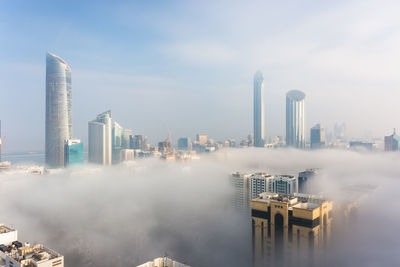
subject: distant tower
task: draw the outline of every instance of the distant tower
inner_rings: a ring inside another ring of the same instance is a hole
[[[310,133],[310,148],[312,149],[316,149],[323,148],[325,145],[325,131],[324,127],[320,124],[316,124],[315,126],[311,128]]]
[[[257,147],[264,147],[264,106],[263,81],[264,79],[262,73],[259,71],[257,71],[254,76],[254,146]]]
[[[45,140],[45,162],[50,167],[56,168],[64,166],[64,141],[72,138],[72,103],[71,80],[71,68],[63,59],[51,53],[47,53],[46,58],[46,97]]]
[[[89,134],[89,138],[88,142],[89,146],[89,162],[99,164],[107,165],[111,165],[112,161],[112,132],[111,111],[107,111],[98,115],[95,120],[89,122],[88,126]]]
[[[286,98],[286,145],[289,146],[304,149],[305,147],[305,95],[303,92],[296,90],[292,90],[287,93]]]

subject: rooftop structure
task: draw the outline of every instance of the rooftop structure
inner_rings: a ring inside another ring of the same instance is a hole
[[[138,267],[190,267],[190,266],[173,260],[167,257],[159,257],[161,258],[157,258],[153,261],[150,261],[141,265],[136,266]]]

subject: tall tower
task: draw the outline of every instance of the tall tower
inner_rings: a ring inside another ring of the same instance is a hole
[[[72,103],[71,80],[71,68],[63,59],[51,53],[47,53],[46,58],[46,102],[45,135],[45,162],[50,167],[56,168],[64,166],[64,141],[72,138]]]
[[[254,76],[254,146],[259,147],[264,147],[264,106],[263,81],[264,79],[262,73],[259,71],[257,71]]]
[[[111,165],[112,161],[112,130],[111,111],[107,111],[98,115],[95,120],[89,122],[88,124],[89,138],[88,142],[89,150],[89,162],[106,165]]]
[[[292,90],[287,93],[286,98],[286,145],[289,146],[304,149],[305,147],[305,95],[303,92],[296,90]]]

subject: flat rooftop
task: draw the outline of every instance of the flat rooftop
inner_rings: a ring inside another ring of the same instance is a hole
[[[29,263],[27,262],[33,263],[44,262],[58,258],[63,256],[62,255],[40,244],[32,246],[28,245],[24,245],[20,242],[16,241],[9,244],[0,246],[0,251],[2,251],[7,257],[11,258],[20,263]]]
[[[16,230],[1,224],[0,225],[0,234],[11,232],[16,231]]]

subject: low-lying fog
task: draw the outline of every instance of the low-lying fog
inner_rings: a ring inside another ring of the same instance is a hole
[[[333,247],[328,258],[326,266],[397,266],[400,261],[400,235],[397,230],[400,224],[400,196],[400,153],[363,153],[330,150],[311,152],[286,150],[232,149],[201,156],[201,159],[184,162],[167,162],[157,159],[144,159],[109,167],[86,165],[42,176],[30,175],[12,171],[0,173],[0,197],[1,205],[0,222],[15,227],[19,232],[19,239],[23,241],[40,242],[65,255],[66,266],[135,266],[160,256],[168,255],[178,261],[187,263],[194,267],[225,266],[251,266],[251,218],[236,212],[231,203],[232,188],[229,182],[229,174],[234,171],[250,172],[261,171],[277,174],[295,174],[307,168],[321,168],[323,173],[317,182],[325,194],[334,200],[344,198],[341,188],[348,185],[369,184],[378,187],[360,200],[357,223],[348,234]]]

